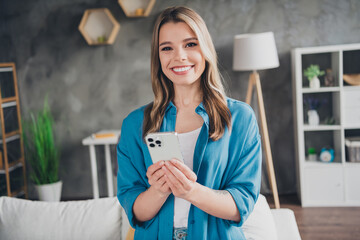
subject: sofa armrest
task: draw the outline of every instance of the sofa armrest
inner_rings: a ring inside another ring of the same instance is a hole
[[[270,208],[265,197],[260,194],[254,207],[253,211],[248,218],[244,223],[242,227],[246,239],[257,240],[264,240],[262,239],[271,240],[276,240],[278,239],[274,220],[270,210]]]
[[[295,240],[301,240],[300,234],[298,228],[296,221],[295,216],[293,211],[289,209],[271,209],[271,212],[273,216],[275,223],[277,231],[278,239],[281,240],[286,240],[290,239]]]

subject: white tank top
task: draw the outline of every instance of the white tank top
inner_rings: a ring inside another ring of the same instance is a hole
[[[190,132],[184,133],[179,133],[178,135],[180,146],[181,151],[184,161],[185,165],[187,165],[193,171],[193,159],[195,147],[201,128],[201,127],[197,129]],[[174,228],[187,227],[188,223],[188,217],[191,203],[181,198],[175,197],[174,204]]]

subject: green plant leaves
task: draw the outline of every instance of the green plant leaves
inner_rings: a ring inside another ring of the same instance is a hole
[[[306,76],[307,77],[310,82],[314,77],[322,76],[326,73],[324,71],[320,71],[320,69],[319,65],[311,65],[306,69],[304,71],[304,76]]]
[[[53,120],[48,103],[47,98],[45,98],[43,110],[39,111],[35,115],[32,111],[30,114],[30,119],[23,121],[23,131],[25,151],[27,161],[29,161],[31,168],[30,177],[35,184],[39,185],[53,183],[58,181],[59,155],[59,151],[54,141],[53,126]]]

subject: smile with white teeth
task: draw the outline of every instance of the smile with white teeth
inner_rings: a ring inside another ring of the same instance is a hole
[[[177,67],[173,68],[172,67],[173,71],[178,72],[184,72],[189,70],[190,68],[191,70],[191,66],[186,66],[188,67]]]

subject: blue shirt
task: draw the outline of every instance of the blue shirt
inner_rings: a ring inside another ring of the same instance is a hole
[[[215,239],[245,239],[241,226],[252,211],[259,194],[261,177],[261,142],[257,122],[253,111],[250,106],[242,102],[227,98],[227,103],[231,113],[231,131],[227,127],[224,134],[217,142],[209,138],[209,117],[202,103],[196,108],[196,113],[202,117],[204,122],[195,147],[193,171],[197,174],[197,182],[212,189],[219,190],[226,190],[232,195],[241,216],[241,221],[237,222],[221,219],[208,214],[195,206],[191,205],[188,222],[188,240]],[[142,130],[145,106],[130,113],[123,121],[120,140],[117,146],[118,168],[117,186],[118,186],[117,196],[128,217],[130,224],[136,230],[134,239],[148,239],[171,240],[173,232],[174,197],[171,193],[168,198],[156,216],[151,220],[144,222],[138,222],[133,214],[132,207],[139,194],[145,191],[150,187],[146,175],[147,169],[152,163],[150,155],[142,136]],[[175,131],[176,115],[177,111],[175,105],[170,102],[166,110],[160,131]]]

